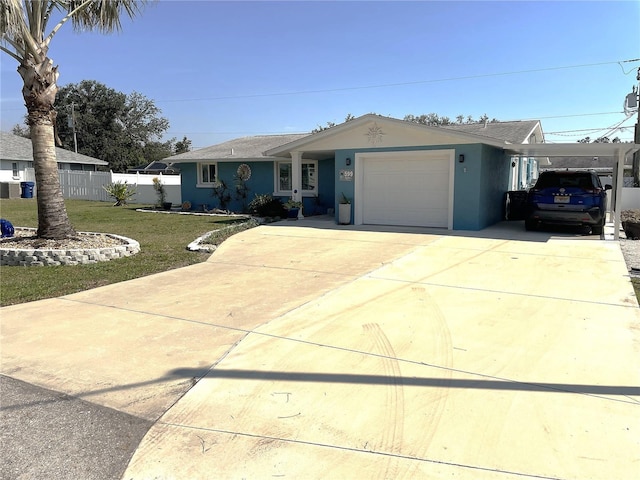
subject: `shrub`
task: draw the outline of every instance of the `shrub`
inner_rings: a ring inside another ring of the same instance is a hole
[[[269,194],[256,194],[253,200],[249,204],[249,212],[260,217],[287,217],[287,212],[280,198],[275,198]]]
[[[219,246],[226,239],[235,234],[257,226],[260,224],[254,219],[249,219],[212,232],[203,239],[203,243]]]
[[[165,187],[161,180],[157,177],[153,177],[153,186],[158,196],[158,207],[162,207],[163,205],[166,201],[166,192]]]
[[[631,210],[625,210],[621,212],[621,221],[626,222],[624,221],[631,222],[640,223],[640,209],[633,209]]]
[[[226,210],[228,204],[231,200],[231,195],[228,186],[224,180],[219,180],[215,182],[212,191],[212,196],[218,199],[219,207],[222,210]]]
[[[119,206],[126,205],[128,200],[136,194],[136,191],[128,186],[126,181],[122,182],[118,181],[107,186],[102,188],[112,197],[116,199],[114,206]]]

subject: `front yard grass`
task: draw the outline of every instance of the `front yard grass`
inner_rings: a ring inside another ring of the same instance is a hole
[[[122,207],[113,207],[111,203],[74,200],[66,200],[68,215],[77,231],[83,231],[118,234],[140,242],[141,251],[134,256],[90,265],[38,267],[0,267],[0,306],[4,306],[60,296],[190,265],[206,260],[211,253],[192,252],[185,249],[188,244],[204,234],[243,221],[232,217],[181,215],[135,212],[144,205],[129,205]],[[0,216],[20,227],[37,227],[37,208],[35,199],[0,199]],[[640,279],[632,277],[632,283],[640,303]],[[218,237],[214,234],[209,241]]]
[[[639,305],[640,303],[640,278],[632,278],[631,280]]]
[[[208,232],[219,229],[239,221],[234,217],[185,215],[135,212],[143,205],[129,205],[122,207],[113,207],[112,203],[75,200],[66,200],[68,214],[74,227],[78,231],[118,234],[140,242],[141,251],[134,256],[90,265],[34,267],[0,267],[0,306],[4,306],[64,295],[157,273],[202,262],[209,257],[210,253],[193,252],[186,250],[188,244]],[[37,227],[37,208],[35,199],[1,199],[0,204],[0,216],[8,220],[16,227]]]

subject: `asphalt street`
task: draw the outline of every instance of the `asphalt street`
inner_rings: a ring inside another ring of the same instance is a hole
[[[2,403],[0,407],[0,477],[4,480],[39,480],[46,479],[69,480],[103,480],[120,479],[134,451],[153,422],[108,408],[0,375],[0,388]]]

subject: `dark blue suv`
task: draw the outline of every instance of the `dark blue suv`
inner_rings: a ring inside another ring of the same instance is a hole
[[[606,190],[612,189],[611,185],[607,185],[603,188],[599,178],[595,171],[547,171],[541,173],[535,185],[528,191],[526,211],[525,226],[526,230],[532,230],[543,224],[555,224],[585,226],[589,226],[593,234],[601,234],[605,223],[606,213]]]

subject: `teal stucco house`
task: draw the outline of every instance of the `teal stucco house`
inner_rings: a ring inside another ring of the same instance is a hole
[[[218,206],[212,193],[217,181],[222,180],[232,188],[239,172],[245,177],[249,200],[256,194],[268,193],[285,201],[290,198],[304,202],[303,215],[335,212],[337,221],[338,205],[343,195],[351,201],[351,223],[357,224],[437,227],[458,230],[480,230],[503,219],[505,191],[527,189],[537,178],[539,158],[525,158],[509,146],[544,142],[540,121],[495,122],[432,127],[372,114],[368,114],[314,134],[270,135],[240,138],[164,159],[181,168],[182,199],[196,205]],[[230,197],[227,209],[236,210],[243,208],[239,200]]]

